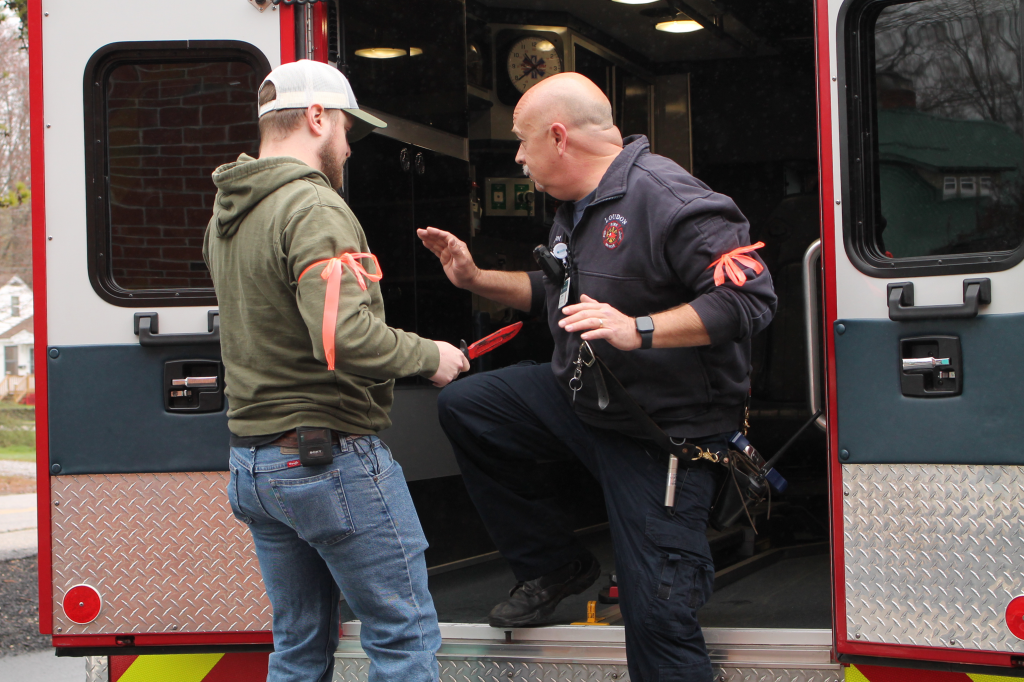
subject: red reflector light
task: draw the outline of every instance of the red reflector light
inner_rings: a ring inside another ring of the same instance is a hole
[[[1020,639],[1024,639],[1024,596],[1018,596],[1011,600],[1007,606],[1005,615],[1007,626],[1013,635]]]
[[[77,624],[88,624],[97,618],[102,606],[102,600],[97,590],[91,586],[84,584],[74,586],[67,591],[62,602],[63,611],[70,620]]]
[[[619,597],[618,588],[617,586],[611,586],[609,589],[609,597],[611,598],[615,598],[617,599]]]

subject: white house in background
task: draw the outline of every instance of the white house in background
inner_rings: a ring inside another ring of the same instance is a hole
[[[14,276],[0,288],[0,345],[3,349],[3,365],[4,375],[17,375],[22,376],[34,374],[33,291],[20,277]]]

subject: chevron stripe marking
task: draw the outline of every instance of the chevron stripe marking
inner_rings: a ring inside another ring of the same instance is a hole
[[[898,668],[868,665],[851,665],[846,669],[845,682],[1019,682],[1019,678],[1011,677],[930,670],[922,670],[906,668]]]
[[[137,657],[116,682],[202,682],[226,654],[214,653],[208,654],[142,655]]]
[[[266,679],[268,673],[269,653],[228,653],[213,667],[202,682],[256,682]]]

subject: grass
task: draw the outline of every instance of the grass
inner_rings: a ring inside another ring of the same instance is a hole
[[[16,445],[12,446],[0,447],[0,460],[8,460],[27,461],[34,462],[36,458],[35,446]]]
[[[35,432],[33,426],[35,412],[33,407],[5,404],[0,409],[0,458],[34,461],[35,441]]]

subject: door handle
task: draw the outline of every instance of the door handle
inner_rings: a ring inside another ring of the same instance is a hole
[[[139,338],[140,345],[149,347],[156,346],[191,345],[213,343],[219,344],[220,340],[219,317],[219,311],[212,310],[208,312],[208,333],[164,334],[158,334],[158,313],[154,312],[134,313],[134,332]]]
[[[803,257],[803,283],[806,319],[805,324],[806,341],[808,352],[807,361],[810,413],[819,415],[815,418],[815,425],[824,432],[827,427],[827,420],[823,413],[821,403],[822,382],[820,371],[817,273],[821,252],[821,241],[819,238],[809,246]]]
[[[987,278],[969,279],[963,281],[963,303],[958,305],[949,305],[914,307],[914,284],[910,282],[888,283],[887,288],[889,318],[894,321],[907,321],[941,319],[970,319],[978,316],[980,305],[991,304],[991,281]]]
[[[942,358],[927,357],[923,358],[902,358],[902,369],[906,371],[913,370],[929,370],[941,366],[950,366],[950,358]]]
[[[193,388],[206,387],[217,387],[218,376],[197,377],[193,376],[179,379],[172,379],[172,386],[179,387]]]

